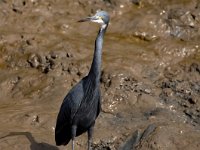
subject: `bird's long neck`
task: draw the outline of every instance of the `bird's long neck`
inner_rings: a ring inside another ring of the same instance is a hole
[[[101,71],[102,54],[102,50],[103,42],[104,35],[106,31],[107,27],[106,23],[105,25],[102,25],[98,33],[97,37],[95,41],[95,47],[93,59],[92,63],[88,76],[91,76],[94,80],[95,78],[95,82],[98,83],[100,79]]]

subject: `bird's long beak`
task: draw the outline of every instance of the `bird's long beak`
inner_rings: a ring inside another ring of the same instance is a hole
[[[77,22],[82,22],[91,21],[92,19],[92,17],[89,17],[82,19]]]
[[[94,22],[99,19],[95,16],[91,16],[93,17],[88,17],[80,20],[77,22],[83,22],[90,21]]]

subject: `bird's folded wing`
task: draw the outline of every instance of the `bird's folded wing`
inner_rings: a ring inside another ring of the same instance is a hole
[[[60,111],[57,118],[57,126],[58,124],[60,125],[71,124],[73,120],[73,118],[77,111],[80,106],[82,100],[84,96],[83,92],[83,88],[82,81],[81,81],[71,89],[64,99],[60,109]]]

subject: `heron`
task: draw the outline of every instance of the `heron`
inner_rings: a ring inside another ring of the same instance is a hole
[[[60,110],[57,117],[57,121],[55,131],[55,137],[56,145],[58,146],[63,145],[67,145],[72,139],[72,150],[74,150],[74,145],[75,137],[79,136],[85,132],[87,132],[88,136],[88,150],[91,150],[91,146],[92,142],[93,132],[95,121],[99,114],[101,110],[101,102],[100,83],[101,69],[102,57],[102,53],[103,41],[105,33],[109,23],[109,16],[107,12],[103,11],[98,11],[94,16],[79,20],[78,22],[82,22],[89,21],[94,22],[100,24],[100,28],[97,36],[95,41],[95,45],[92,63],[88,74],[73,87],[65,97],[61,105]]]

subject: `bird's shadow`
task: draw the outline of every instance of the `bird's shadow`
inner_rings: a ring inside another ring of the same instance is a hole
[[[38,143],[34,138],[30,132],[10,132],[9,134],[2,137],[0,137],[0,139],[5,138],[11,136],[23,135],[29,140],[30,144],[30,149],[33,150],[60,150],[55,146],[51,145],[47,143],[41,142],[43,143]]]

